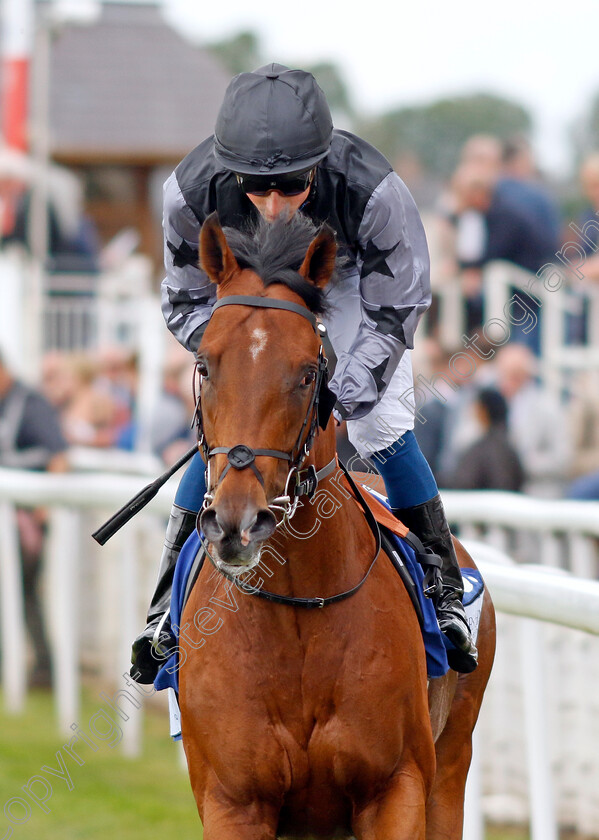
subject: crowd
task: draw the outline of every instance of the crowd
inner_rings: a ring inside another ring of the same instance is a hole
[[[0,354],[0,468],[66,473],[71,467],[69,456],[73,447],[115,448],[129,451],[136,447],[139,423],[136,408],[138,379],[135,355],[119,347],[106,347],[94,353],[48,352],[43,359],[38,387],[30,387],[19,380],[6,360]],[[52,679],[52,664],[39,588],[43,566],[47,513],[44,508],[18,507],[16,518],[23,586],[25,618],[32,654],[29,671],[29,685],[37,687],[50,687]],[[192,445],[194,438],[190,425],[193,408],[192,374],[194,360],[174,340],[165,361],[162,394],[155,416],[151,419],[150,440],[153,451],[170,466]]]
[[[109,346],[90,352],[75,352],[53,351],[44,355],[40,385],[41,392],[56,411],[63,434],[69,446],[102,447],[133,451],[138,449],[141,423],[137,411],[137,403],[139,379],[137,358],[134,353],[118,346]],[[169,465],[188,449],[193,440],[190,424],[193,408],[192,378],[194,365],[192,356],[172,340],[166,355],[158,403],[153,417],[149,418],[149,446],[152,452]]]
[[[599,152],[588,156],[580,165],[580,193],[587,206],[576,219],[564,217],[557,199],[537,168],[529,143],[519,136],[506,142],[487,135],[474,135],[463,146],[457,167],[437,203],[433,231],[432,291],[443,282],[460,283],[465,333],[461,346],[446,347],[440,322],[433,317],[428,324],[428,337],[416,351],[416,434],[441,486],[468,489],[498,489],[522,491],[536,496],[599,499],[599,435],[596,431],[599,407],[592,385],[595,373],[574,374],[560,395],[544,388],[540,374],[540,331],[544,312],[535,292],[549,278],[558,282],[563,298],[566,343],[583,347],[590,342],[588,295],[594,292],[599,271]],[[533,281],[526,289],[514,288],[520,308],[497,340],[490,344],[486,295],[490,289],[483,282],[484,267],[499,259],[525,270]],[[470,367],[455,363],[469,347]]]
[[[585,298],[599,276],[598,238],[599,224],[599,154],[590,155],[580,166],[580,189],[587,206],[577,218],[565,218],[555,197],[538,172],[529,143],[520,137],[505,143],[492,136],[475,135],[464,144],[459,162],[436,206],[434,238],[436,245],[437,283],[448,277],[460,283],[465,307],[465,327],[468,335],[483,326],[486,318],[482,270],[488,263],[498,260],[509,262],[537,277],[528,289],[513,288],[534,316],[534,329],[513,323],[510,339],[526,343],[537,355],[540,350],[540,333],[543,314],[536,295],[543,287],[549,291],[564,287],[567,316],[567,341],[573,344],[584,344],[588,339],[588,310]]]

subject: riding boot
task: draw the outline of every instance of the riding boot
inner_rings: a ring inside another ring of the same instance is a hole
[[[440,628],[455,647],[447,651],[449,664],[453,670],[463,673],[470,673],[477,667],[478,653],[472,638],[462,602],[463,592],[463,581],[440,495],[424,503],[410,508],[393,510],[394,515],[404,523],[421,541],[426,549],[430,550],[441,559],[441,585],[437,594],[433,598]]]
[[[133,679],[142,684],[152,684],[160,668],[176,646],[176,641],[171,631],[170,622],[170,601],[175,567],[181,550],[186,540],[195,528],[197,513],[173,504],[167,528],[156,587],[147,615],[147,625],[143,633],[133,642],[131,659],[132,665],[130,673]]]

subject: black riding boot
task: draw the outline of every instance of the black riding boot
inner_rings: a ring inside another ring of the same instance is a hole
[[[430,549],[441,558],[442,590],[434,599],[440,629],[455,646],[456,650],[448,650],[448,659],[450,667],[454,670],[463,673],[469,673],[477,667],[478,652],[472,638],[462,602],[463,592],[463,581],[441,499],[439,494],[432,499],[412,508],[393,510],[394,515],[404,523],[421,541],[426,549]]]
[[[130,673],[133,679],[142,684],[152,684],[160,668],[176,646],[176,642],[170,630],[170,600],[175,567],[181,550],[186,540],[195,528],[197,513],[180,507],[174,503],[167,527],[156,587],[148,612],[147,619],[148,624],[143,632],[133,643],[131,660],[132,666]]]

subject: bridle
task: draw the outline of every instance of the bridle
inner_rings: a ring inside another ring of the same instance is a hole
[[[318,427],[325,429],[336,399],[328,387],[328,362],[320,345],[316,375],[309,405],[295,444],[290,452],[261,448],[254,449],[242,443],[229,447],[224,446],[210,447],[205,436],[201,406],[201,377],[197,397],[194,392],[195,406],[195,421],[198,437],[198,445],[207,469],[207,489],[202,507],[206,508],[214,501],[214,492],[231,468],[238,470],[251,469],[264,488],[264,480],[255,462],[256,457],[271,457],[289,462],[289,469],[283,494],[273,499],[267,506],[278,515],[277,527],[289,520],[295,513],[301,496],[314,497],[319,481],[333,473],[337,462],[335,457],[318,472],[312,464],[302,471],[302,467],[312,448]],[[235,305],[282,310],[295,313],[308,320],[318,336],[318,328],[316,318],[313,313],[301,305],[285,300],[246,295],[234,295],[222,298],[213,306],[213,313],[222,306]],[[227,456],[227,463],[214,488],[211,484],[211,458],[219,453]]]
[[[310,609],[319,609],[351,597],[362,587],[373,569],[381,549],[381,533],[375,518],[349,473],[335,457],[318,472],[312,464],[304,471],[302,466],[310,452],[319,425],[325,430],[336,400],[327,385],[328,377],[327,361],[321,344],[318,356],[318,367],[310,402],[295,445],[289,453],[278,450],[252,448],[244,444],[238,444],[232,447],[210,447],[205,438],[201,408],[201,387],[196,399],[195,420],[198,431],[198,445],[207,467],[207,492],[204,498],[204,509],[211,504],[214,497],[210,490],[210,458],[217,454],[226,454],[228,462],[219,478],[219,484],[230,468],[240,470],[251,468],[264,487],[264,481],[255,463],[255,458],[259,456],[280,458],[290,464],[284,494],[274,499],[268,506],[272,511],[282,512],[282,518],[277,523],[277,527],[287,522],[295,513],[302,495],[312,498],[320,480],[331,474],[339,464],[375,538],[375,552],[370,565],[360,581],[349,589],[332,596],[309,598],[285,596],[244,583],[217,565],[203,542],[204,553],[198,555],[195,571],[188,583],[188,590],[192,586],[203,563],[203,556],[207,556],[223,576],[247,593],[275,603]],[[213,306],[213,312],[222,306],[235,305],[285,310],[300,315],[309,321],[314,331],[318,334],[316,318],[308,309],[289,301],[252,296],[239,295],[222,298]]]

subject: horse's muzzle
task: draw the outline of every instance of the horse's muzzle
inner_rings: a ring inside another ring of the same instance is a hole
[[[276,526],[276,519],[273,513],[267,508],[255,510],[246,510],[240,521],[229,520],[224,511],[218,509],[214,506],[210,506],[201,512],[200,521],[200,527],[205,537],[214,547],[220,560],[230,565],[239,566],[249,566],[255,558],[261,544],[274,533]]]

